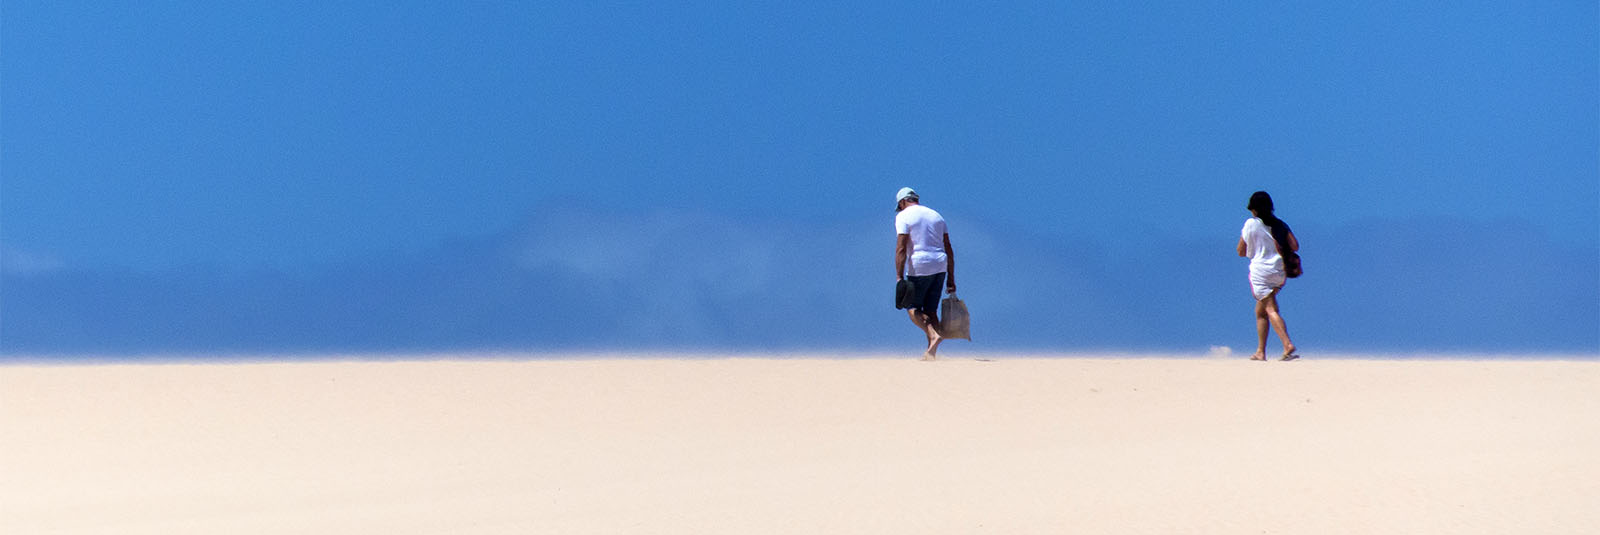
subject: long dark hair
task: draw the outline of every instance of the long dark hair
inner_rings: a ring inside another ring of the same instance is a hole
[[[1287,224],[1275,216],[1273,201],[1269,194],[1264,191],[1257,191],[1252,194],[1247,205],[1247,209],[1251,210],[1267,225],[1272,236],[1279,245],[1280,252],[1288,250],[1289,243],[1288,238],[1290,230]]]

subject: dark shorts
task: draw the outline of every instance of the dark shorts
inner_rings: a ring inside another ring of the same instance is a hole
[[[897,309],[916,309],[920,310],[929,317],[936,317],[940,303],[945,280],[946,273],[940,273],[923,276],[909,276],[905,279],[909,284],[906,292],[897,292]]]

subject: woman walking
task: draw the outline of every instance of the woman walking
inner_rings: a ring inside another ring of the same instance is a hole
[[[1258,345],[1250,360],[1266,360],[1266,344],[1270,325],[1282,342],[1284,350],[1281,360],[1287,361],[1299,358],[1279,309],[1276,297],[1283,287],[1288,276],[1285,264],[1285,256],[1294,258],[1299,244],[1289,226],[1275,216],[1272,198],[1265,191],[1258,191],[1251,195],[1247,208],[1254,216],[1245,222],[1237,248],[1238,256],[1249,258],[1249,282],[1256,301],[1255,309]]]

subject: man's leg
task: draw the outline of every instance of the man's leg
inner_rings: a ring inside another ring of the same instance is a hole
[[[942,294],[945,284],[946,272],[932,275],[922,301],[924,318],[927,322],[929,344],[924,356],[924,360],[935,360],[939,346],[943,339],[940,329],[940,321],[938,314]]]
[[[943,338],[938,330],[939,322],[937,314],[937,308],[932,311],[918,313],[923,317],[926,333],[928,340],[928,346],[922,360],[934,360],[939,346],[942,342]]]
[[[935,360],[938,346],[942,342],[942,338],[937,329],[938,322],[936,314],[931,317],[920,310],[914,308],[907,311],[908,315],[914,324],[923,331],[927,345],[922,360]]]
[[[921,311],[915,308],[912,308],[907,310],[910,320],[928,337],[929,325],[926,319],[921,312]],[[931,336],[926,341],[927,343],[931,343]]]

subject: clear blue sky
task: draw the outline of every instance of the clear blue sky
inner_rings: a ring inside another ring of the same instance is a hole
[[[0,352],[39,352],[603,347],[880,348],[916,337],[885,297],[892,272],[891,194],[909,184],[950,220],[976,328],[994,347],[1184,349],[1254,343],[1242,265],[1231,250],[1251,191],[1268,189],[1306,247],[1308,276],[1285,293],[1285,308],[1303,346],[1357,350],[1600,351],[1600,8],[1593,2],[1355,3],[1205,2],[1144,6],[1009,2],[963,7],[915,3],[639,3],[147,2],[127,4],[6,1],[0,21]]]

